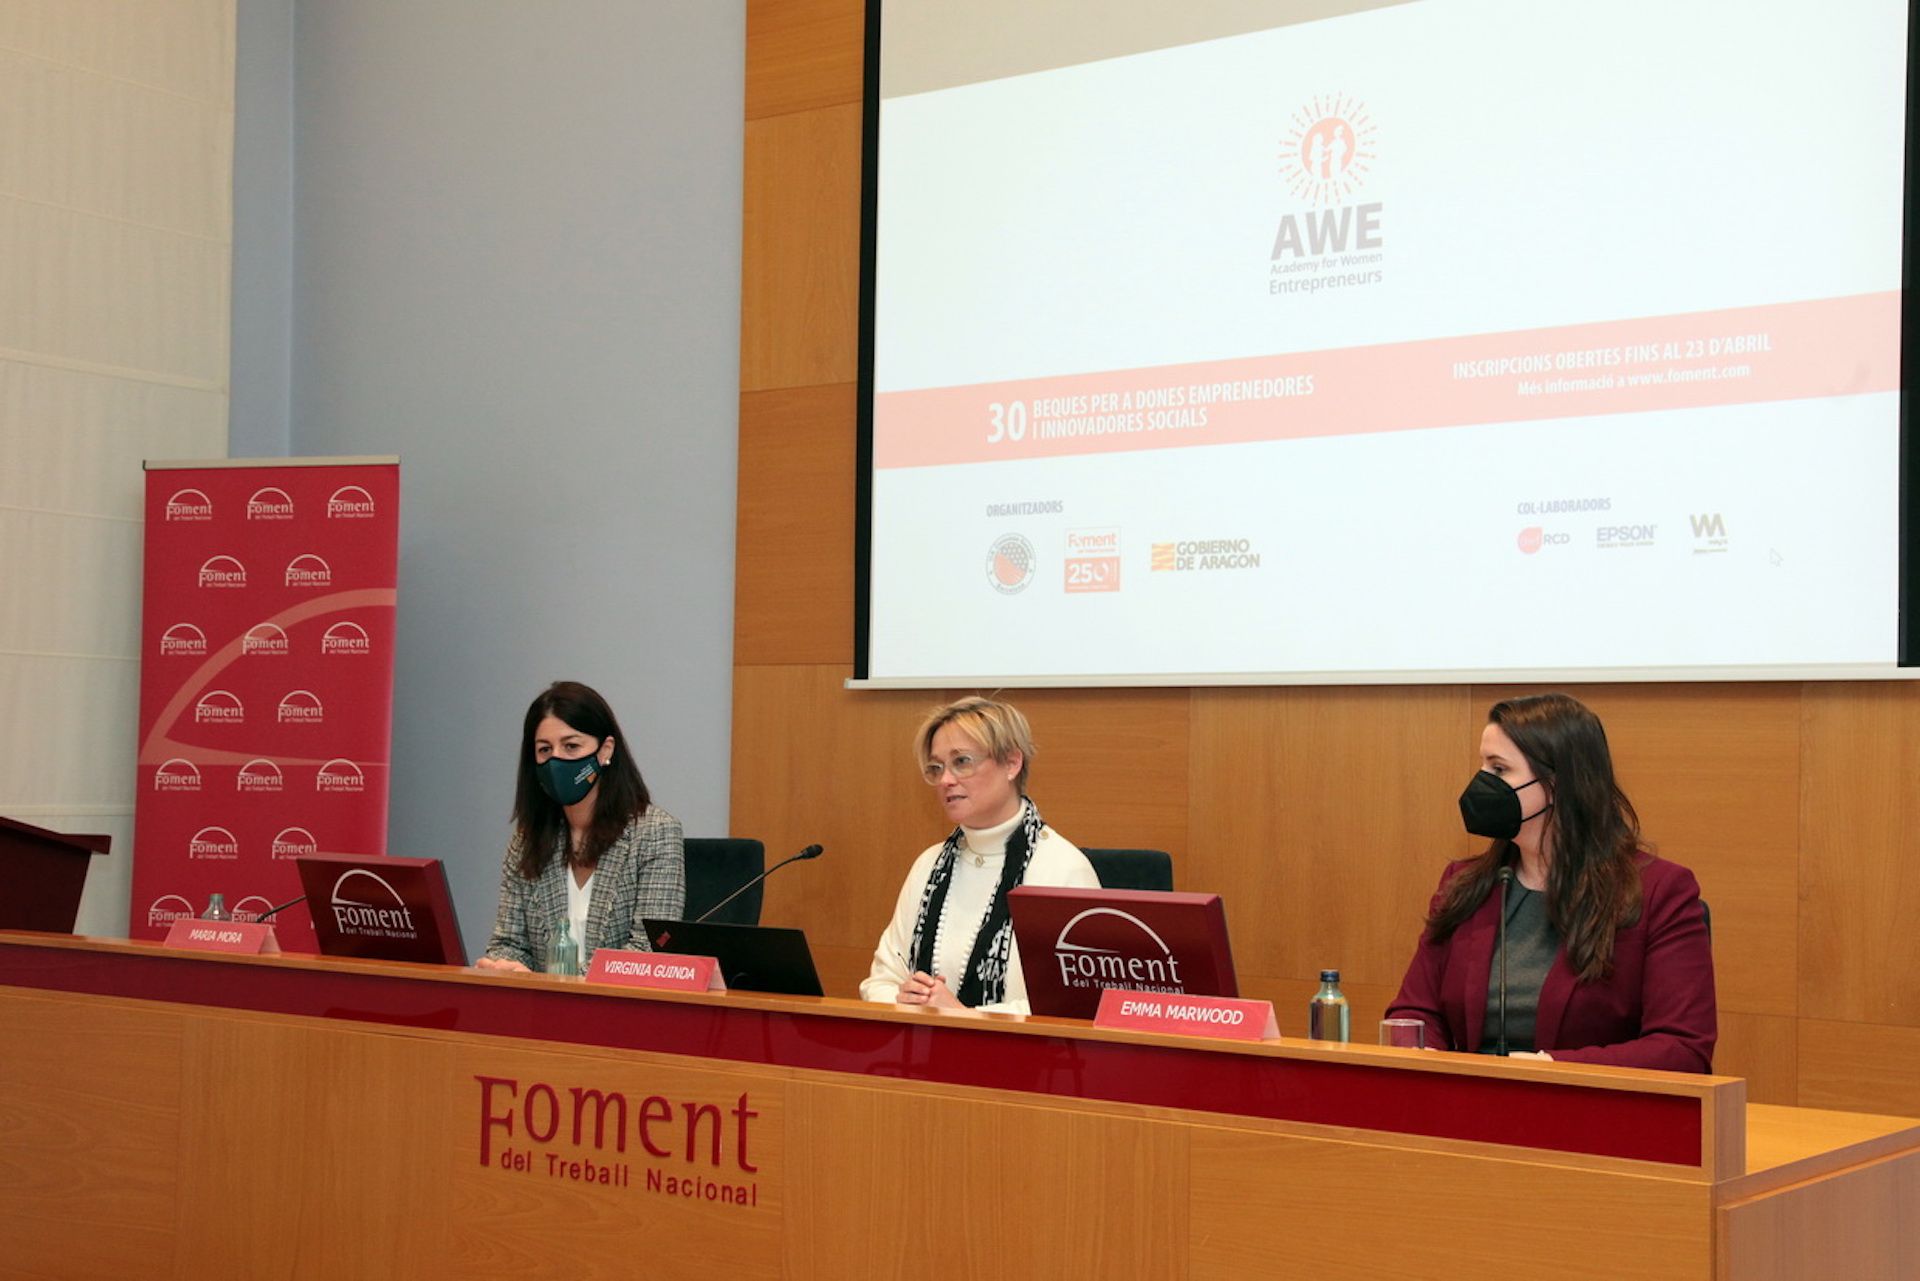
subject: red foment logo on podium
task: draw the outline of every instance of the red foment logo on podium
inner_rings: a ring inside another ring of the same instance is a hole
[[[1063,985],[1070,988],[1102,987],[1124,985],[1146,989],[1182,990],[1179,963],[1162,937],[1135,916],[1113,907],[1094,907],[1078,913],[1064,925],[1055,943],[1055,953]],[[1108,946],[1099,945],[1086,936],[1099,936]],[[1074,941],[1076,931],[1088,941]],[[1122,931],[1120,939],[1113,936],[1116,926]]]
[[[295,515],[295,507],[291,496],[281,488],[270,486],[256,490],[247,503],[246,516],[247,520],[292,520]]]
[[[323,707],[317,695],[310,691],[302,689],[289,692],[279,703],[277,714],[277,723],[288,724],[317,724],[322,722],[324,717]]]
[[[208,651],[208,641],[203,631],[197,625],[182,622],[168,627],[160,638],[159,650],[161,657],[188,656],[205,656]]]
[[[164,519],[168,522],[203,522],[213,520],[213,505],[209,497],[202,491],[192,488],[177,491],[167,499],[164,511]]]
[[[290,640],[285,630],[273,622],[263,622],[248,630],[243,637],[242,650],[243,656],[265,656],[286,655],[290,653]]]
[[[202,588],[245,588],[247,584],[247,573],[244,565],[231,555],[216,555],[206,560],[198,570],[198,585]]]
[[[318,555],[309,553],[296,556],[285,569],[284,584],[289,587],[323,588],[332,586],[332,571],[330,565]]]
[[[256,758],[242,765],[236,777],[236,791],[252,793],[280,793],[284,787],[284,776],[279,766],[273,761],[263,758]]]
[[[387,881],[362,867],[345,872],[336,882],[330,904],[337,928],[344,935],[362,934],[383,938],[418,940],[418,932],[404,899]]]
[[[376,515],[374,499],[366,489],[355,484],[338,488],[329,498],[327,504],[327,518],[369,519]]]
[[[195,724],[244,724],[244,707],[237,695],[228,690],[213,690],[205,694],[198,700],[195,710]]]
[[[190,760],[175,757],[162,763],[154,770],[153,787],[156,792],[200,792],[202,780],[199,770]]]

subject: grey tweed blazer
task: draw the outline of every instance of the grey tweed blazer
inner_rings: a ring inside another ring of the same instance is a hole
[[[680,919],[685,909],[685,871],[682,823],[655,804],[628,826],[598,862],[590,892],[582,961],[589,964],[594,950],[601,947],[651,950],[640,920],[644,917]],[[501,893],[497,917],[485,951],[487,956],[518,961],[536,971],[544,969],[549,940],[567,914],[567,859],[556,855],[534,881],[519,873],[520,841],[517,832],[509,843],[503,864]]]

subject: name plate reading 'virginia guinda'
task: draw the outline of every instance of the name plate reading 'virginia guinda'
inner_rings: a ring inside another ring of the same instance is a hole
[[[1271,1001],[1215,997],[1162,994],[1110,988],[1103,992],[1094,1022],[1098,1027],[1254,1041],[1280,1038]]]
[[[180,919],[173,922],[163,943],[166,947],[245,954],[278,954],[280,950],[274,928],[270,923]]]
[[[596,950],[586,976],[589,982],[646,988],[686,991],[726,991],[726,984],[720,973],[716,957],[607,949]]]

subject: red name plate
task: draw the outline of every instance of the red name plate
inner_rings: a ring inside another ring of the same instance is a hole
[[[173,922],[164,941],[165,947],[247,954],[278,954],[279,950],[273,924],[252,922],[224,922],[193,919],[178,919]]]
[[[726,991],[726,985],[719,972],[716,958],[711,957],[601,948],[596,950],[586,977],[591,982],[647,988],[689,991]]]
[[[1140,1031],[1165,1032],[1248,1041],[1280,1038],[1271,1001],[1188,995],[1172,995],[1111,988],[1103,991],[1094,1023],[1100,1027]]]

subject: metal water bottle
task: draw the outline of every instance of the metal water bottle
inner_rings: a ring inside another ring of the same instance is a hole
[[[1346,1043],[1350,1040],[1350,1004],[1339,988],[1339,970],[1323,970],[1320,974],[1320,988],[1309,1002],[1309,1039]]]

